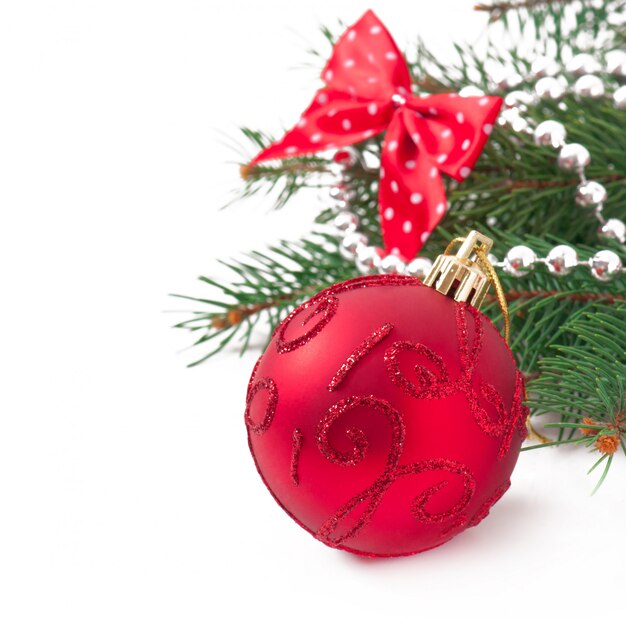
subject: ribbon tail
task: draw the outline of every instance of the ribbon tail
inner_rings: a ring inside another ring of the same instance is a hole
[[[442,180],[438,169],[429,156],[420,150],[420,136],[409,134],[403,118],[404,114],[399,110],[394,116],[387,132],[382,151],[379,190],[379,207],[381,226],[385,248],[388,253],[397,255],[408,261],[416,256],[447,210],[447,204]]]

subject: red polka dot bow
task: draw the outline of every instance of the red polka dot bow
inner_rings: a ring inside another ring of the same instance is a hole
[[[326,86],[321,88],[295,127],[280,140],[266,148],[253,160],[253,164],[270,159],[297,156],[354,144],[386,130],[381,155],[379,192],[379,208],[385,249],[408,260],[415,256],[448,209],[440,172],[460,181],[468,176],[488,138],[502,103],[499,97],[461,97],[455,94],[412,95],[409,69],[396,44],[384,26],[372,11],[368,12],[340,37],[321,76]]]

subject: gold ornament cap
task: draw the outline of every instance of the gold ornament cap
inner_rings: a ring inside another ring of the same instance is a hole
[[[493,281],[493,270],[487,258],[493,244],[493,240],[473,229],[464,239],[456,239],[451,242],[445,252],[437,258],[424,282],[425,285],[432,287],[439,292],[460,302],[466,302],[479,309]],[[456,254],[452,255],[448,253],[452,246],[458,242],[462,242]]]

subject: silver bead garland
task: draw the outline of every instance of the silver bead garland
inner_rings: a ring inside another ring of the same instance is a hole
[[[565,66],[566,72],[577,78],[571,85],[565,77],[559,74],[561,69],[556,61],[543,57],[535,59],[531,66],[531,76],[537,79],[532,92],[519,89],[508,92],[504,99],[504,108],[497,122],[502,126],[509,126],[514,132],[531,134],[537,146],[551,147],[558,150],[556,161],[559,168],[578,174],[580,181],[576,191],[575,202],[581,207],[592,210],[599,223],[598,235],[626,245],[626,224],[617,218],[605,219],[602,212],[607,198],[607,191],[600,183],[586,178],[585,171],[591,160],[590,153],[584,145],[566,142],[567,132],[562,123],[554,120],[546,120],[537,124],[522,115],[541,99],[558,100],[570,91],[578,98],[602,98],[607,96],[605,83],[595,74],[603,72],[619,77],[626,77],[626,52],[615,50],[605,54],[605,66],[589,54],[576,54]],[[432,261],[424,257],[418,257],[407,263],[398,256],[391,254],[385,256],[382,248],[370,246],[367,237],[358,231],[360,220],[350,209],[357,196],[344,173],[357,166],[367,167],[355,149],[342,149],[340,168],[343,180],[332,188],[330,193],[337,211],[333,224],[341,237],[339,247],[341,255],[355,263],[360,273],[403,273],[423,279],[432,268]],[[575,249],[566,245],[558,245],[551,249],[545,258],[538,257],[533,250],[525,246],[517,246],[510,249],[502,262],[492,255],[488,256],[494,267],[503,269],[509,275],[523,277],[532,271],[537,264],[544,264],[550,274],[559,277],[569,274],[575,267],[586,267],[597,280],[605,282],[626,271],[620,258],[615,252],[605,249],[598,251],[588,260],[579,260]],[[493,78],[494,88],[502,90],[517,88],[526,80],[516,72],[505,72],[501,68]],[[626,84],[616,89],[611,96],[616,109],[626,109]],[[481,96],[486,93],[474,86],[467,86],[460,91],[460,96]]]
[[[547,120],[532,127],[532,120],[525,126],[511,119],[527,110],[528,97],[524,98],[519,94],[514,97],[509,93],[505,99],[505,104],[510,115],[501,115],[500,124],[509,126],[515,132],[525,131],[533,135],[535,143],[540,146],[546,146],[558,149],[557,164],[560,169],[578,174],[580,181],[576,191],[575,202],[582,207],[592,209],[599,224],[598,233],[601,238],[615,240],[622,244],[626,244],[626,224],[618,219],[605,220],[602,210],[607,199],[607,190],[598,182],[587,180],[585,170],[591,159],[589,152],[584,145],[566,142],[567,133],[565,127],[557,121]],[[590,54],[577,54],[565,65],[565,70],[577,78],[571,87],[564,76],[558,76],[554,62],[545,58],[538,59],[531,65],[531,74],[538,79],[535,85],[535,95],[538,99],[559,98],[567,92],[573,92],[577,98],[602,98],[606,96],[606,87],[601,78],[595,74],[604,72],[617,77],[624,77],[626,73],[626,51],[614,50],[605,54],[605,62],[604,66]],[[622,85],[612,94],[614,106],[618,109],[626,109],[626,86]],[[550,67],[549,73],[544,67]],[[592,273],[596,273],[592,267]]]

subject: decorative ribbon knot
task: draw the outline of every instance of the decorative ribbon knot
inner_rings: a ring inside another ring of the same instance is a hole
[[[441,172],[461,182],[469,175],[487,140],[502,104],[500,97],[461,97],[455,93],[420,96],[412,94],[409,69],[394,40],[373,12],[369,11],[340,37],[322,74],[325,83],[293,129],[280,140],[263,150],[251,163],[303,155],[355,144],[386,131],[381,152],[379,192],[379,210],[385,250],[409,260],[415,256],[448,209]]]

